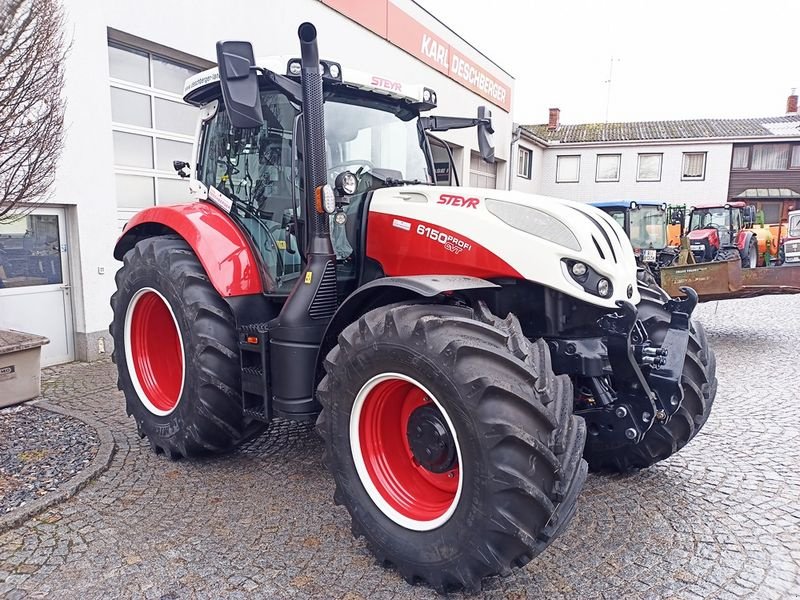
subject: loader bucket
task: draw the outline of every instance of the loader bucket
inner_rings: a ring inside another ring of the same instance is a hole
[[[673,267],[662,267],[661,272],[661,285],[670,296],[681,296],[680,286],[692,287],[698,294],[701,302],[706,301],[760,296],[764,295],[800,293],[800,267],[763,267],[748,269],[743,269],[739,260],[723,261]]]

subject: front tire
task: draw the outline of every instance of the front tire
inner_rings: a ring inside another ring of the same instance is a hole
[[[509,573],[512,567],[524,565],[549,545],[574,514],[576,499],[587,474],[581,456],[585,435],[584,422],[571,414],[572,387],[569,378],[552,374],[548,348],[542,340],[529,343],[513,315],[503,322],[485,311],[478,315],[470,308],[426,304],[383,307],[373,310],[345,329],[325,362],[326,375],[317,391],[323,408],[317,427],[325,441],[326,463],[336,482],[335,500],[347,506],[355,535],[365,535],[375,555],[384,565],[394,565],[408,582],[425,581],[440,591],[456,588],[479,589],[482,577]]]
[[[718,262],[725,261],[738,260],[742,260],[742,257],[739,251],[735,248],[722,248],[716,255],[713,260]]]
[[[584,455],[592,471],[624,472],[634,469],[646,468],[677,453],[698,433],[708,419],[717,391],[716,362],[714,352],[710,349],[704,327],[698,322],[692,319],[689,341],[681,381],[684,392],[684,398],[679,409],[666,424],[655,422],[638,444],[607,445],[595,442],[589,435]],[[664,309],[665,293],[658,287],[644,288],[640,286],[639,290],[642,298],[637,309],[650,339],[658,346],[662,343],[670,322],[670,314]]]
[[[240,363],[234,318],[228,306],[211,284],[201,264],[189,245],[178,236],[156,236],[139,241],[124,257],[122,267],[116,274],[117,289],[111,300],[114,317],[110,327],[115,347],[113,357],[118,369],[118,387],[125,395],[128,416],[134,416],[140,435],[147,437],[155,453],[164,452],[172,458],[227,451],[258,431],[261,425],[244,418],[241,410],[240,387]]]

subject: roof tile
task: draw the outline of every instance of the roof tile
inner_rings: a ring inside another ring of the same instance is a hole
[[[560,125],[554,130],[548,130],[548,124],[522,125],[523,129],[544,142],[551,143],[607,142],[711,138],[784,137],[788,135],[800,135],[800,115],[787,115],[776,117],[733,119],[704,119],[581,124],[571,125]]]

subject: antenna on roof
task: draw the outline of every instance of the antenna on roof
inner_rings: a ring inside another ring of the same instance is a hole
[[[616,59],[612,56],[610,59],[609,74],[608,79],[603,82],[607,84],[607,101],[605,115],[605,123],[608,123],[609,110],[610,106],[611,94],[611,90],[613,70],[613,66],[614,62],[618,62],[622,59],[616,58]]]

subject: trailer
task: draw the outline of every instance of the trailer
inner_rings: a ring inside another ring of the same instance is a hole
[[[666,267],[661,268],[661,286],[671,296],[682,295],[681,288],[688,285],[697,292],[700,302],[736,298],[753,297],[767,295],[800,293],[800,269],[791,266],[744,268],[738,257],[727,261],[717,261]]]

